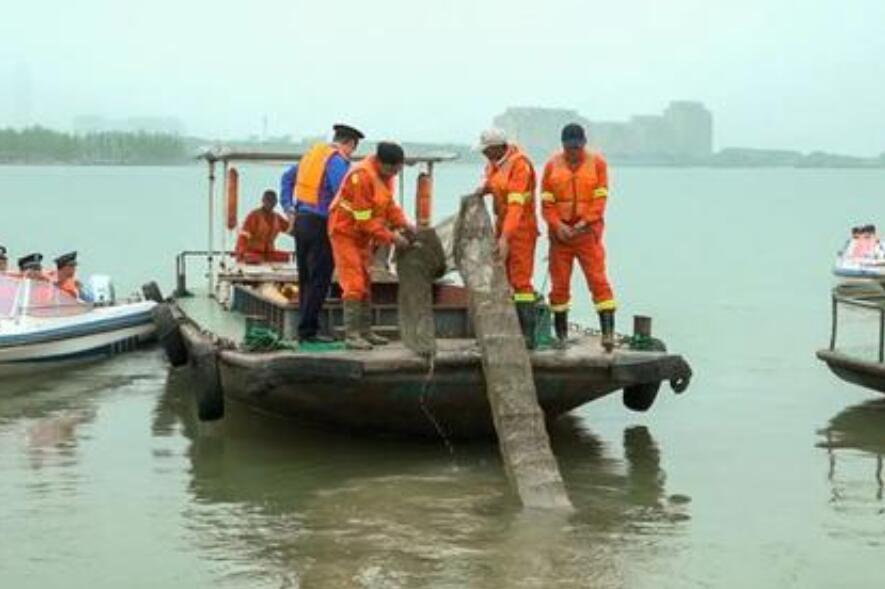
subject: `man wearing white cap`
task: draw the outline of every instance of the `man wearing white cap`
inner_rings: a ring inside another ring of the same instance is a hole
[[[492,194],[496,223],[496,236],[498,240],[498,252],[506,267],[508,279],[513,290],[519,320],[528,346],[533,348],[535,316],[534,309],[535,295],[532,283],[535,247],[538,234],[534,195],[536,186],[536,175],[528,156],[516,145],[509,142],[505,133],[498,129],[490,129],[482,132],[478,148],[487,159],[482,185],[474,192],[479,195]]]

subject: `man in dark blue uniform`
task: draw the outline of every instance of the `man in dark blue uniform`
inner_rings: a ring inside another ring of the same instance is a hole
[[[329,208],[350,165],[350,158],[364,134],[349,125],[335,124],[332,143],[321,142],[312,146],[304,155],[299,163],[291,167],[284,173],[281,184],[281,203],[285,212],[295,217],[294,232],[299,279],[300,322],[298,328],[299,341],[314,342],[331,342],[331,338],[319,334],[319,317],[331,283],[334,265],[327,229]]]

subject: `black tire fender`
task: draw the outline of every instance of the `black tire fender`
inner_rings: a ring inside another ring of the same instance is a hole
[[[157,338],[164,350],[167,358],[172,366],[177,367],[185,365],[188,361],[188,351],[181,333],[179,324],[173,314],[169,305],[165,303],[160,303],[152,311],[153,319],[157,334]]]

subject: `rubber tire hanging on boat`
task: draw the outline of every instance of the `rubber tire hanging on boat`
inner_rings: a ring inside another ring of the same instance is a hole
[[[167,358],[172,366],[177,367],[185,365],[188,361],[188,351],[180,331],[180,326],[168,304],[163,303],[156,306],[152,312],[153,319],[157,334],[157,339],[164,350]]]
[[[640,384],[624,388],[622,399],[624,406],[633,411],[638,412],[647,412],[653,405],[661,385],[660,381]],[[651,338],[646,349],[652,351],[666,352],[666,346],[662,341],[656,338]]]
[[[198,417],[200,421],[214,421],[220,419],[224,416],[224,406],[223,393],[218,363],[218,354],[213,345],[198,345],[193,346],[191,353],[191,362],[196,373],[196,381],[195,398]]]
[[[146,300],[155,302],[159,304],[164,302],[161,290],[160,289],[156,282],[152,281],[142,285],[142,293],[145,299]]]

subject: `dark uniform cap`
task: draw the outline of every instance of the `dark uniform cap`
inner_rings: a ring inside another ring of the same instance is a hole
[[[354,127],[341,123],[333,125],[333,130],[336,136],[342,136],[348,139],[353,139],[357,141],[364,139],[364,134]]]
[[[562,143],[565,148],[572,148],[583,147],[587,141],[584,128],[580,125],[575,123],[572,123],[567,125],[562,129],[561,138]]]
[[[77,265],[77,251],[64,254],[56,258],[55,261],[57,268],[60,268],[71,265]]]
[[[5,246],[0,245],[0,259],[5,260],[7,259],[7,250]]]
[[[403,163],[404,159],[404,152],[402,147],[398,144],[394,142],[389,142],[383,141],[378,143],[376,150],[376,155],[381,163],[391,165],[397,165]]]
[[[18,259],[18,264],[20,271],[33,270],[40,270],[43,257],[41,253],[32,253]]]

